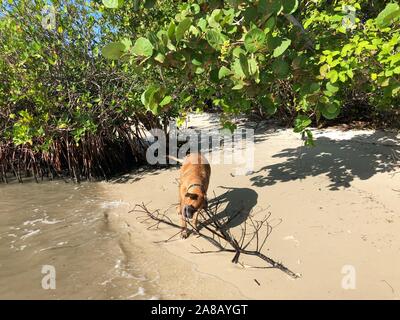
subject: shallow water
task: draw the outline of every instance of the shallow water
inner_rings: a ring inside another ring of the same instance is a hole
[[[99,185],[95,183],[83,183],[78,185],[61,181],[57,182],[32,183],[0,185],[0,299],[149,299],[160,298],[152,280],[146,278],[133,262],[128,260],[119,246],[118,234],[112,230],[107,218],[108,212],[113,209],[127,204],[116,201],[109,201]],[[56,281],[49,280],[51,274],[48,268],[54,268]]]

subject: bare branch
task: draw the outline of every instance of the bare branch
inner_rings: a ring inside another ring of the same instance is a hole
[[[222,252],[229,252],[234,253],[232,263],[239,263],[239,258],[240,254],[255,256],[268,263],[269,266],[256,268],[276,268],[282,271],[291,277],[297,279],[300,275],[292,271],[281,263],[277,262],[263,254],[261,250],[265,243],[267,238],[271,232],[271,226],[267,223],[267,219],[271,216],[269,212],[261,221],[255,221],[253,217],[249,214],[250,226],[252,229],[252,233],[249,233],[250,238],[244,246],[245,238],[249,235],[246,233],[248,228],[247,221],[244,222],[239,241],[238,241],[226,227],[216,216],[217,211],[220,205],[219,200],[213,207],[215,211],[205,210],[199,213],[204,220],[199,226],[196,231],[190,221],[189,224],[198,236],[208,241],[219,250],[205,251],[193,246],[197,251],[191,253],[200,254]],[[150,219],[157,222],[148,228],[149,230],[162,223],[181,230],[181,226],[173,222],[166,214],[167,210],[162,213],[158,210],[150,211],[143,202],[141,205],[137,205],[129,212],[136,212],[143,213],[148,217],[140,222],[144,223]],[[245,249],[256,239],[255,250],[250,250]],[[266,233],[260,240],[260,232],[263,226],[266,226]],[[166,240],[161,242],[167,242],[179,234],[178,232]],[[202,229],[206,230],[211,233],[212,237],[202,232]],[[228,218],[228,222],[233,220]],[[221,244],[223,240],[225,245]]]

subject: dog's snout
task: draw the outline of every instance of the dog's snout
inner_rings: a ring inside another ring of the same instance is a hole
[[[184,207],[184,217],[187,219],[192,219],[195,212],[196,211],[194,207],[190,205],[188,205]]]

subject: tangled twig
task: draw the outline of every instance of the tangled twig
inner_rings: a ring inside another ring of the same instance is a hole
[[[191,252],[197,254],[202,254],[220,252],[231,252],[235,254],[231,261],[234,263],[239,263],[239,257],[241,254],[246,255],[255,256],[267,262],[269,267],[257,267],[260,268],[277,268],[293,278],[299,278],[300,275],[292,271],[281,263],[275,261],[262,253],[262,249],[265,244],[267,239],[271,232],[272,228],[267,221],[270,216],[269,212],[261,221],[255,220],[250,213],[247,220],[240,225],[241,231],[238,239],[231,233],[229,228],[227,228],[227,224],[243,212],[240,210],[225,222],[215,217],[221,203],[217,202],[213,207],[213,212],[209,209],[199,213],[203,218],[204,222],[200,224],[197,230],[188,222],[198,237],[204,238],[218,249],[206,251],[193,246],[198,252]],[[173,222],[166,214],[169,208],[162,213],[160,210],[150,211],[144,203],[138,204],[130,212],[142,213],[145,215],[137,217],[143,223],[151,220],[156,222],[150,225],[147,229],[158,229],[161,223],[181,230],[181,226]],[[179,235],[180,231],[168,239],[161,242],[168,242],[175,237]],[[206,234],[201,230],[206,229],[211,235]],[[261,232],[262,228],[267,230],[262,236]],[[254,244],[254,249],[247,249]]]

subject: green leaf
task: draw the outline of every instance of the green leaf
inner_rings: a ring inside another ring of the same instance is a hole
[[[277,111],[277,107],[269,96],[265,96],[260,99],[261,108],[267,112],[267,114],[272,115]]]
[[[192,59],[192,64],[198,66],[200,66],[204,63],[201,61],[201,57],[199,56],[197,57]]]
[[[310,84],[308,88],[308,92],[311,94],[312,94],[320,90],[320,86],[319,83],[314,82]]]
[[[174,40],[175,38],[175,34],[176,26],[174,22],[172,20],[171,23],[169,25],[167,32],[168,36],[170,40]]]
[[[307,129],[305,131],[307,137],[305,142],[305,146],[315,146],[315,144],[311,130]]]
[[[197,26],[204,32],[206,31],[207,27],[207,22],[204,18],[200,18],[197,23]]]
[[[238,47],[235,47],[232,52],[232,55],[237,58],[241,55],[239,54],[245,54],[245,52],[242,48]]]
[[[275,27],[276,23],[276,16],[271,16],[266,22],[264,28],[264,33],[267,33],[265,34],[272,32]]]
[[[283,8],[283,13],[287,14],[291,14],[295,12],[297,10],[298,6],[299,5],[298,0],[284,0],[283,2],[282,0]]]
[[[258,64],[256,59],[254,58],[252,58],[247,60],[248,71],[250,76],[254,76],[258,74],[259,70]]]
[[[304,115],[298,115],[295,120],[294,123],[294,132],[298,132],[296,133],[303,132],[312,122],[312,121],[308,116]]]
[[[256,8],[253,6],[248,6],[244,12],[243,11],[243,16],[245,20],[246,24],[250,24],[253,21],[257,20],[258,13]]]
[[[281,11],[282,7],[282,2],[284,2],[287,0],[260,0],[259,3],[258,8],[260,12],[265,13],[278,13]]]
[[[325,64],[321,66],[319,70],[321,76],[324,78],[328,75],[329,65]]]
[[[103,3],[105,7],[114,9],[117,8],[121,7],[123,5],[124,1],[122,0],[102,0]]]
[[[242,67],[242,65],[241,60],[237,58],[238,59],[235,59],[233,64],[232,66],[232,70],[234,73],[235,78],[242,79],[243,79],[247,76],[246,75]]]
[[[376,19],[376,22],[378,26],[382,28],[387,27],[393,22],[400,16],[400,8],[398,3],[390,3],[388,4],[387,4],[384,10],[380,12]]]
[[[339,101],[336,100],[326,105],[323,105],[320,109],[322,114],[326,119],[330,120],[335,118],[339,115],[340,111],[340,106]]]
[[[353,71],[350,69],[346,71],[347,76],[351,79],[353,79],[354,75]]]
[[[327,78],[329,78],[331,83],[335,83],[338,79],[339,74],[338,73],[336,70],[331,70],[327,75],[326,74]]]
[[[347,78],[346,75],[347,74],[343,71],[339,73],[339,79],[341,82],[345,82]]]
[[[189,33],[192,34],[197,37],[197,35],[198,37],[200,33],[199,29],[192,25],[191,25],[189,29]]]
[[[197,67],[195,71],[196,74],[200,74],[204,73],[205,69],[201,67]]]
[[[276,48],[281,44],[281,39],[278,37],[272,35],[272,33],[269,33],[267,37],[267,42],[266,40],[268,50],[271,51],[272,51]]]
[[[289,73],[289,66],[285,61],[281,60],[275,60],[272,65],[272,68],[273,72],[281,78],[282,78],[286,77]]]
[[[137,39],[134,45],[132,50],[133,54],[137,55],[138,56],[150,57],[153,53],[153,48],[154,48],[150,41],[147,38],[141,37]]]
[[[158,39],[160,39],[165,47],[166,45],[167,47],[169,39],[168,34],[168,32],[164,30],[159,30],[156,35],[157,35]]]
[[[221,48],[223,44],[224,40],[224,38],[220,32],[215,30],[209,30],[206,35],[207,42],[211,45],[210,46],[219,51]]]
[[[275,48],[273,53],[273,57],[277,57],[283,54],[290,45],[291,44],[291,40],[289,39],[281,39],[281,41],[279,45]]]
[[[126,38],[125,38],[120,41],[120,42],[124,44],[125,48],[125,51],[127,51],[131,48],[132,44],[132,41],[130,39]]]
[[[102,50],[102,55],[107,59],[113,60],[117,60],[124,54],[125,50],[126,47],[124,43],[120,42],[111,42],[104,46]]]
[[[219,20],[220,20],[222,16],[222,12],[221,9],[217,9],[213,10],[210,16],[207,21],[208,21],[209,26],[212,28],[220,28],[220,25]]]
[[[230,69],[226,68],[228,67],[222,66],[219,71],[218,76],[219,79],[221,79],[230,74],[231,73]]]
[[[265,0],[259,0],[258,2],[257,11],[262,14],[263,12],[264,14],[267,10],[267,1]]]
[[[250,76],[249,69],[249,61],[245,54],[240,54],[239,59],[241,69],[243,72],[246,78]]]
[[[227,2],[230,6],[235,7],[236,7],[240,4],[240,0],[227,0]]]
[[[244,84],[243,82],[238,82],[233,88],[232,86],[232,90],[241,90],[243,88]]]
[[[190,28],[192,21],[190,18],[185,18],[185,19],[181,21],[178,25],[175,30],[175,37],[177,42],[179,42],[183,37],[186,31]]]
[[[338,92],[339,88],[338,86],[333,84],[329,82],[327,82],[326,87],[327,91],[332,92],[330,93],[334,93]]]
[[[212,68],[210,71],[209,76],[210,74],[210,80],[214,83],[219,83],[219,79],[218,76],[219,70],[216,68]]]
[[[267,36],[265,34],[261,29],[255,28],[251,30],[245,35],[244,42],[245,47],[248,52],[253,53],[260,49],[263,45]]]
[[[162,106],[164,106],[168,104],[172,101],[172,97],[168,95],[164,97],[162,101],[161,101],[159,105]]]
[[[192,11],[194,14],[198,14],[200,11],[200,6],[197,4],[192,4],[191,7]]]
[[[148,9],[153,8],[156,3],[156,0],[145,0],[144,5],[145,8]]]
[[[146,109],[150,110],[153,114],[157,115],[158,113],[158,106],[156,94],[160,91],[161,88],[157,85],[151,85],[142,93],[141,97],[141,101],[146,108]]]
[[[165,55],[164,55],[160,53],[156,53],[158,54],[154,57],[154,61],[155,60],[161,63],[164,63],[165,59]]]

